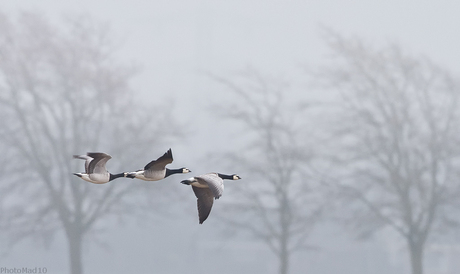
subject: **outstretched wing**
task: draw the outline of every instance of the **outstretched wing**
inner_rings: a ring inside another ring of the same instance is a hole
[[[215,199],[221,198],[224,188],[223,180],[215,173],[209,173],[203,175],[195,176],[196,179],[200,181],[200,180],[204,181],[212,192]]]
[[[173,162],[173,158],[171,149],[170,148],[167,152],[156,160],[154,160],[147,164],[144,168],[144,170],[161,170],[165,169],[166,165],[171,163]]]
[[[192,187],[192,188],[197,198],[197,204],[199,219],[199,223],[202,224],[208,217],[212,208],[213,204],[214,197],[212,191],[208,188],[201,188],[193,186]]]
[[[88,156],[94,159],[93,160],[89,162],[87,173],[90,174],[95,173],[102,174],[107,173],[106,164],[109,159],[113,158],[109,155],[104,153],[98,153],[100,152],[96,153],[87,153],[87,157]]]
[[[88,174],[89,163],[93,160],[93,158],[88,156],[89,155],[73,155],[73,158],[77,159],[81,159],[85,160],[85,173]]]

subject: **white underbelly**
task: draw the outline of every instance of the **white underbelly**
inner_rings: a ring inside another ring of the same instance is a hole
[[[110,176],[107,172],[106,174],[89,174],[89,175],[87,178],[86,176],[82,177],[84,180],[97,184],[103,184],[109,182]]]
[[[166,172],[166,170],[155,171],[147,170],[148,171],[144,171],[143,174],[144,179],[142,180],[153,181],[157,181],[165,178]]]

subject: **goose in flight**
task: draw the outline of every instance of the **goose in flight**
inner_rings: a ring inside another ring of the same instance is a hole
[[[126,177],[134,179],[135,178],[147,181],[157,181],[165,178],[173,174],[182,173],[187,173],[192,172],[188,168],[170,169],[166,168],[166,165],[173,162],[173,158],[171,148],[166,153],[157,159],[152,161],[145,166],[144,169],[131,172],[127,173]]]
[[[85,160],[85,173],[72,173],[75,175],[86,181],[96,184],[103,184],[113,180],[120,177],[126,177],[127,174],[125,173],[112,174],[107,171],[106,166],[107,161],[113,158],[109,155],[104,153],[96,152],[91,152],[84,155],[74,155],[73,158],[77,159],[81,159]]]
[[[197,199],[197,203],[199,219],[199,223],[202,224],[208,217],[212,208],[214,199],[219,199],[223,192],[224,188],[223,179],[234,180],[238,180],[242,178],[235,174],[231,175],[227,175],[218,173],[208,173],[202,175],[196,176],[186,180],[180,182],[187,185],[191,185]]]

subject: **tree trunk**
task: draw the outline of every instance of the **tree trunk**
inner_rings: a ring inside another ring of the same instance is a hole
[[[417,243],[411,243],[409,244],[412,274],[423,274],[423,244]]]
[[[288,274],[289,259],[289,255],[288,252],[286,248],[282,248],[279,255],[280,264],[279,271],[280,274]]]
[[[76,229],[72,229],[70,233],[67,234],[69,246],[70,264],[70,273],[73,274],[81,274],[83,273],[82,262],[82,235],[81,231],[80,231]]]
[[[290,232],[289,229],[289,224],[290,222],[289,217],[291,213],[289,210],[289,206],[287,196],[287,195],[284,191],[281,200],[280,220],[280,224],[281,230],[279,252],[280,269],[279,274],[288,274],[289,268],[289,252],[288,248]]]

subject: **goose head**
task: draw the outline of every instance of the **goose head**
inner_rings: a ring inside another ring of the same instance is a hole
[[[218,173],[217,174],[221,179],[232,180],[238,180],[242,178],[239,175],[235,174],[229,175]]]
[[[235,174],[232,175],[232,180],[240,180],[241,178],[239,175]]]

